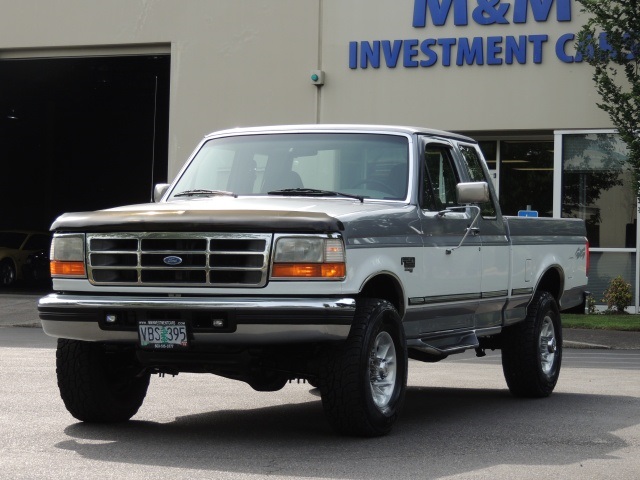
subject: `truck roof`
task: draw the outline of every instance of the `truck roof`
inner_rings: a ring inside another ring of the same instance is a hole
[[[423,134],[449,138],[472,143],[477,143],[472,138],[462,135],[442,130],[411,126],[389,125],[361,124],[298,124],[296,125],[278,125],[249,127],[226,129],[212,132],[204,137],[207,138],[219,136],[249,134],[260,134],[292,132],[296,133],[309,132],[355,132],[417,134]]]

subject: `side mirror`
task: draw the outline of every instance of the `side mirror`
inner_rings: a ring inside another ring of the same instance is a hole
[[[160,183],[162,184],[156,184],[154,188],[153,199],[154,202],[159,202],[160,200],[164,195],[168,189],[170,185],[171,184],[164,183]]]
[[[459,183],[456,187],[458,204],[472,204],[488,202],[490,198],[489,188],[487,182],[468,182],[466,183]]]

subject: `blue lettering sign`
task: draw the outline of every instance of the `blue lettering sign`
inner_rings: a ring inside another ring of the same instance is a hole
[[[458,45],[457,59],[456,63],[459,67],[465,63],[471,65],[475,63],[479,65],[484,65],[484,46],[482,37],[473,37],[471,46],[469,43],[469,39],[460,37]]]
[[[467,0],[414,0],[414,4],[413,27],[418,28],[425,28],[428,10],[431,14],[432,22],[434,26],[441,26],[445,24],[453,2],[454,12],[454,24],[457,26],[466,26],[468,22]]]
[[[397,64],[403,44],[402,40],[394,40],[392,45],[391,41],[384,40],[386,41],[382,41],[382,47],[383,53],[387,67],[391,68],[395,68]]]
[[[519,64],[526,64],[526,54],[527,36],[521,34],[516,41],[516,37],[510,36],[506,37],[505,46],[505,63],[511,65],[513,62],[514,57]]]
[[[380,68],[380,41],[374,41],[373,44],[366,42],[361,42],[361,57],[360,64],[361,68],[366,69],[370,63],[373,68]]]
[[[438,60],[438,56],[436,52],[430,47],[437,44],[435,39],[426,39],[421,43],[420,47],[421,51],[427,58],[426,60],[421,60],[420,65],[422,67],[430,67],[434,65]]]
[[[576,35],[569,33],[561,36],[556,43],[556,49],[555,47],[556,55],[559,60],[565,63],[574,63],[577,59],[573,56],[571,56],[566,53],[566,44],[573,41]]]
[[[510,7],[510,4],[501,4],[499,0],[477,0],[478,5],[474,10],[472,16],[475,22],[480,25],[503,24],[507,24],[509,23],[505,16]]]
[[[629,52],[627,56],[627,60],[632,60],[637,57],[640,53],[640,43],[636,42],[637,43],[632,43],[630,34],[626,32],[623,36],[623,37],[628,48],[629,48]]]
[[[437,43],[442,46],[442,65],[447,67],[451,65],[451,52],[452,48],[456,43],[457,40],[454,38],[442,38],[438,39]]]
[[[554,0],[515,0],[514,6],[513,23],[526,23],[528,11],[530,5],[536,22],[547,22]],[[571,21],[571,0],[556,0],[556,17],[558,22],[566,22]]]
[[[502,37],[493,36],[487,38],[487,65],[501,65],[503,60],[497,56],[502,53],[502,48],[501,44],[503,40]]]
[[[454,26],[468,26],[469,7],[468,0],[414,0],[413,28],[425,28],[427,24],[427,18],[430,14],[432,25],[441,26],[445,25],[452,9],[453,9]],[[556,19],[560,22],[571,22],[571,0],[513,0],[513,23],[526,23],[530,8],[535,22],[544,22],[548,21],[552,6],[556,4]],[[477,6],[473,9],[472,16],[473,20],[480,25],[503,24],[508,24],[509,20],[506,17],[511,5],[500,0],[476,0]]]
[[[544,43],[548,41],[548,35],[531,35],[527,38],[529,38],[529,42],[533,44],[534,48],[533,59],[534,63],[539,64],[542,62],[542,48]]]
[[[499,65],[516,63],[525,65],[530,57],[535,64],[542,63],[545,45],[549,39],[548,35],[522,35],[517,37],[511,36],[504,36],[445,38],[429,38],[422,40],[418,39],[351,42],[349,46],[349,68],[354,69],[380,68],[382,63],[388,68],[396,68],[400,62],[404,68],[431,67],[440,62],[443,67],[450,67],[454,62],[456,66],[473,65]],[[566,45],[574,40],[574,34],[564,34],[556,43],[555,48],[558,59],[565,63],[581,62],[582,58],[577,52],[574,58],[566,52]],[[606,42],[606,38],[599,38],[602,48],[610,48]],[[531,57],[527,54],[531,44]]]
[[[608,40],[606,33],[603,32],[599,34],[598,41],[599,47],[603,52],[607,52],[609,56],[614,60],[617,55],[617,53],[609,43]]]
[[[381,63],[392,70],[400,65],[404,68],[428,68],[438,64],[444,67],[450,67],[454,61],[456,66],[475,65],[500,65],[525,64],[529,61],[538,64],[542,63],[549,36],[544,33],[514,36],[492,36],[399,39],[391,40],[353,41],[349,43],[349,69],[381,68]],[[532,19],[536,22],[548,22],[554,9],[557,22],[571,22],[571,0],[414,0],[413,28],[425,28],[428,22],[437,27],[444,26],[452,17],[454,26],[468,26],[470,14],[474,23],[482,26],[523,24]],[[577,63],[583,61],[582,55],[570,48],[575,39],[574,33],[566,33],[555,40],[555,55],[561,63]],[[598,40],[600,47],[613,57],[617,54],[610,46],[605,35],[601,35]],[[640,53],[640,45],[631,47],[632,51],[626,53],[630,59]]]
[[[411,68],[418,67],[418,61],[413,59],[420,53],[415,47],[419,46],[419,41],[416,39],[404,40],[404,50],[403,63],[404,67]]]
[[[349,68],[352,69],[357,69],[358,46],[358,42],[353,41],[349,43]]]

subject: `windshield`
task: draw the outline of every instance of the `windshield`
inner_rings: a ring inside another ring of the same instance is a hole
[[[273,134],[238,136],[213,139],[204,144],[172,190],[171,198],[186,198],[193,192],[232,193],[236,195],[305,195],[309,192],[316,196],[319,191],[374,199],[405,200],[407,192],[409,151],[407,137],[379,134],[330,133],[302,133],[298,134]]]

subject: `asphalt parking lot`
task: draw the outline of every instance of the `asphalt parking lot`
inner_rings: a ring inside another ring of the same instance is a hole
[[[638,410],[640,399],[640,332],[598,332],[566,329],[562,376],[552,397],[536,402],[511,398],[503,378],[500,351],[487,352],[487,357],[477,358],[472,350],[432,365],[411,361],[407,398],[402,418],[390,436],[373,440],[337,437],[326,424],[318,394],[307,385],[294,383],[275,393],[257,393],[245,384],[209,375],[181,374],[174,378],[154,378],[145,403],[133,420],[121,425],[91,425],[77,422],[64,408],[55,381],[55,339],[44,335],[37,316],[37,299],[48,292],[5,291],[0,293],[1,404],[0,423],[5,433],[0,439],[0,477],[39,479],[183,478],[200,479],[290,478],[363,480],[373,478],[493,479],[529,478],[636,479],[640,467]]]
[[[0,478],[40,480],[147,479],[272,479],[341,480],[398,479],[495,480],[561,478],[636,480],[640,469],[640,425],[637,413],[640,406],[640,350],[565,349],[562,375],[554,394],[543,400],[516,399],[509,395],[502,373],[499,351],[478,359],[472,350],[432,365],[411,360],[405,409],[391,435],[374,439],[342,437],[332,432],[324,417],[318,392],[307,384],[294,382],[277,392],[256,392],[244,383],[204,374],[183,374],[161,378],[154,376],[144,405],[129,423],[109,425],[79,423],[65,409],[56,385],[55,364],[55,340],[36,328],[0,328],[0,404],[0,426]]]

